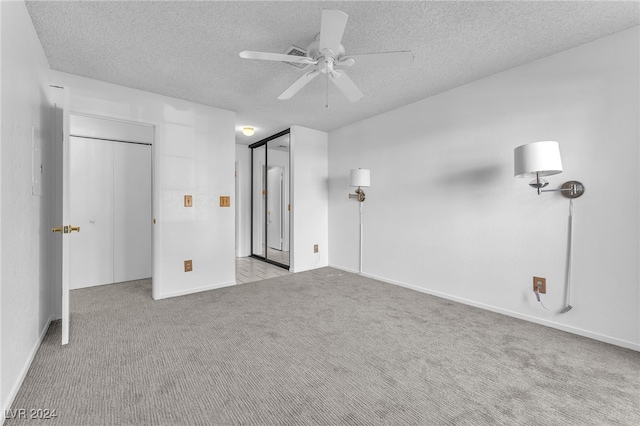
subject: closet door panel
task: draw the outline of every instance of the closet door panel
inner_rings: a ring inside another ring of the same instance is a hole
[[[114,208],[113,247],[114,259],[113,265],[114,283],[152,277],[152,250],[151,243],[152,239],[151,161],[151,146],[147,145],[124,143],[113,143],[114,149],[114,171],[113,175],[114,199]]]
[[[74,238],[69,255],[70,275],[70,288],[74,289],[112,283],[113,279],[113,153],[112,142],[86,138],[70,137],[69,145],[70,165],[70,223],[65,225],[80,226],[80,233],[74,232],[65,238]]]

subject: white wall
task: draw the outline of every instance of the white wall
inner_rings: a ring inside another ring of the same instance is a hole
[[[235,284],[234,249],[234,208],[219,208],[219,196],[231,196],[234,206],[235,112],[228,111],[59,72],[52,72],[54,84],[70,88],[72,112],[151,124],[155,126],[155,142],[153,148],[153,207],[156,223],[153,229],[154,264],[153,277],[153,298],[159,299]],[[193,195],[193,208],[184,208],[184,195]],[[193,271],[185,273],[183,261],[189,259],[193,260]]]
[[[246,257],[251,255],[250,226],[251,216],[251,151],[247,145],[236,144],[235,148],[237,169],[236,174],[238,192],[236,196],[236,257]]]
[[[44,181],[44,197],[32,196],[32,125],[43,144],[43,156],[45,171],[49,168],[50,145],[48,72],[49,66],[23,2],[4,2],[0,3],[1,110],[0,181],[0,254],[1,258],[0,283],[0,402],[2,410],[8,409],[18,389],[52,317],[52,287],[48,275],[48,260],[46,250],[51,233],[48,224],[48,210],[51,187],[48,181]]]
[[[292,176],[291,184],[292,192],[291,219],[293,224],[292,232],[291,263],[291,271],[298,272],[327,266],[329,258],[328,231],[328,136],[326,132],[319,131],[298,126],[291,126],[290,137],[291,172]],[[313,254],[313,244],[319,244],[319,253]]]
[[[330,265],[350,270],[358,270],[358,204],[347,198],[349,169],[360,167],[371,169],[372,181],[364,207],[364,274],[387,281],[630,348],[640,350],[639,195],[639,32],[637,27],[467,85],[329,133],[329,221]],[[549,178],[553,189],[568,180],[581,180],[587,192],[575,201],[573,274],[571,300],[574,310],[562,315],[545,311],[532,293],[532,275],[547,277],[546,306],[555,312],[562,308],[569,201],[557,192],[537,196],[524,179],[513,179],[513,150],[517,145],[542,140],[558,140],[566,172]]]

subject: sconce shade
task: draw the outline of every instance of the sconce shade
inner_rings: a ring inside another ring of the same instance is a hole
[[[370,187],[370,170],[366,169],[352,169],[350,172],[350,186],[355,187]]]
[[[514,153],[514,176],[522,178],[535,178],[537,173],[541,176],[547,176],[557,174],[563,172],[558,142],[554,141],[542,141],[526,144],[515,148]]]

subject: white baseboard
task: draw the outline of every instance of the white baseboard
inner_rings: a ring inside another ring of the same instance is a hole
[[[596,340],[640,352],[640,344],[596,333],[586,330],[543,319],[528,315],[463,298],[440,292],[434,291],[410,284],[366,273],[361,273],[360,275],[377,280],[417,291],[423,293],[453,301],[483,309],[523,320],[567,332]],[[330,265],[331,267],[358,274],[358,272],[343,267]]]
[[[359,274],[359,272],[360,271],[349,268],[340,266],[332,265],[327,265],[332,268],[341,270],[347,272],[357,274]]]
[[[235,281],[225,283],[209,285],[210,286],[204,286],[192,289],[183,290],[175,292],[165,293],[161,294],[154,298],[154,300],[158,300],[180,296],[201,292],[236,285]]]
[[[54,319],[52,314],[48,319],[38,339],[35,343],[30,352],[28,358],[11,390],[8,395],[7,400],[3,402],[2,413],[2,420],[0,425],[3,425],[5,421],[5,413],[10,409],[31,365],[42,342],[51,323]]]
[[[322,268],[329,266],[328,264],[324,263],[323,264],[319,264],[296,268],[298,269],[290,268],[290,272],[295,273],[297,273],[309,271]]]

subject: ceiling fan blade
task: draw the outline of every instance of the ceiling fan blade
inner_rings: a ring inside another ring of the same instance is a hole
[[[334,71],[331,75],[331,79],[336,86],[340,89],[350,102],[354,103],[358,101],[364,97],[364,95],[361,91],[355,84],[347,75],[344,71]]]
[[[307,57],[291,55],[283,54],[279,54],[263,52],[249,51],[243,51],[239,53],[240,58],[250,59],[265,60],[286,62],[299,63],[309,64],[313,64],[317,62]]]
[[[314,70],[305,74],[301,77],[282,93],[278,98],[280,100],[286,100],[292,97],[301,89],[312,80],[319,74],[319,70]]]
[[[346,25],[348,18],[347,14],[338,10],[322,10],[321,25],[319,44],[319,50],[321,53],[326,49],[330,49],[334,55],[337,54]]]
[[[350,59],[354,60],[353,67],[385,67],[404,66],[408,66],[412,64],[414,57],[412,51],[400,51],[396,52],[386,52],[365,54],[349,55],[340,59],[340,62],[346,61]]]

